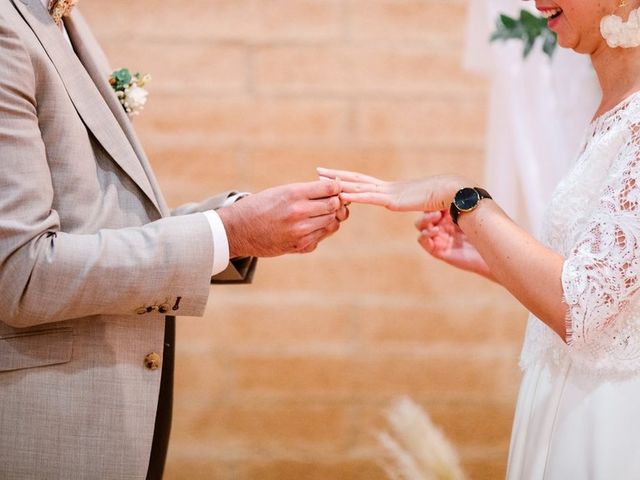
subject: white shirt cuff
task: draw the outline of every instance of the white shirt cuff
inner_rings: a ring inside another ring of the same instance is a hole
[[[207,219],[211,228],[213,244],[213,255],[212,276],[217,274],[225,270],[229,264],[230,256],[228,240],[224,225],[218,214],[213,210],[208,210],[203,213]]]

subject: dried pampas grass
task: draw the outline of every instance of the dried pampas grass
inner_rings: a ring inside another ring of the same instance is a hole
[[[448,441],[438,427],[434,425],[427,413],[409,398],[405,397],[395,402],[387,413],[387,420],[390,428],[390,432],[381,432],[378,436],[379,441],[385,452],[385,460],[383,464],[383,468],[391,480],[464,480],[465,476],[461,467],[456,450]]]

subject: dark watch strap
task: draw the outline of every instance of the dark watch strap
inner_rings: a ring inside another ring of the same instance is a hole
[[[473,211],[477,206],[480,200],[485,199],[492,199],[491,195],[484,189],[479,187],[472,187],[478,194],[478,202],[469,210],[464,211]],[[458,208],[455,203],[455,196],[454,200],[451,204],[449,212],[454,224],[458,225],[458,220],[459,216],[463,211]]]

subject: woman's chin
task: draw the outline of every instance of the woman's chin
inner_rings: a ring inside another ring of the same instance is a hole
[[[559,47],[573,50],[578,53],[588,53],[581,50],[579,43],[573,38],[569,38],[564,36],[558,35],[557,38],[557,43]]]

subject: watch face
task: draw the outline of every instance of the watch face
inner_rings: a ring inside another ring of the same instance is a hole
[[[472,188],[462,188],[456,195],[454,201],[456,207],[461,211],[468,211],[473,209],[478,203],[480,199],[480,196],[476,190]]]

